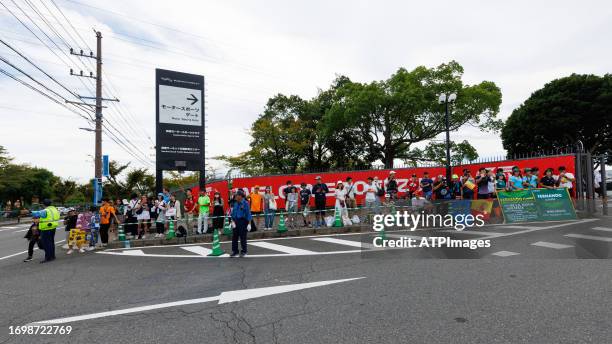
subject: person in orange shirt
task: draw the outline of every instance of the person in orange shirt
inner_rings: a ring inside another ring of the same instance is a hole
[[[100,235],[103,247],[108,244],[110,224],[111,224],[111,216],[113,217],[117,224],[119,224],[119,221],[117,217],[115,212],[115,208],[109,203],[109,199],[105,198],[99,211],[100,215]]]
[[[263,201],[263,196],[259,192],[259,187],[257,184],[253,189],[252,193],[249,195],[248,200],[250,204],[250,210],[253,217],[253,221],[255,222],[255,226],[257,229],[260,225],[261,220],[264,206]]]

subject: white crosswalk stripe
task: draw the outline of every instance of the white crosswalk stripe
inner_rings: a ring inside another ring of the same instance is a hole
[[[283,245],[276,244],[268,242],[261,241],[259,242],[253,242],[249,243],[250,246],[254,246],[271,250],[289,254],[296,255],[309,255],[317,252],[297,248]]]
[[[533,243],[530,245],[536,246],[549,248],[556,249],[561,249],[570,248],[574,246],[572,245],[570,245],[555,243],[540,241],[538,242]]]
[[[194,253],[204,256],[206,256],[212,252],[212,250],[201,246],[182,246],[181,249]]]
[[[567,234],[566,237],[581,239],[585,239],[592,240],[607,242],[612,242],[612,238],[599,236],[586,235],[580,234]]]
[[[594,227],[591,229],[595,230],[602,231],[612,232],[612,228],[608,227]]]
[[[144,251],[139,249],[134,249],[136,250],[126,250],[122,252],[122,255],[137,256],[141,256],[145,255]]]
[[[312,240],[321,242],[325,242],[335,244],[353,247],[362,248],[372,248],[375,246],[374,245],[357,241],[340,239],[328,237],[324,237],[320,238],[313,238]]]
[[[507,257],[517,255],[521,254],[520,253],[509,251],[497,251],[499,252],[492,253],[492,255],[502,257]]]

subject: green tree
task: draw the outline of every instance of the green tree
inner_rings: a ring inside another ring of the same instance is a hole
[[[77,189],[77,184],[75,181],[68,179],[59,179],[53,186],[53,191],[55,200],[61,204],[66,204],[68,199],[76,193]]]
[[[521,105],[513,111],[503,127],[501,134],[503,145],[510,155],[550,150],[566,146],[574,146],[579,140],[583,142],[585,148],[595,154],[607,154],[608,161],[612,162],[612,75],[608,74],[602,76],[573,74],[570,76],[554,80],[548,83],[541,89],[536,91]]]
[[[415,149],[409,154],[415,158],[405,160],[407,162],[416,165],[417,162],[422,161],[428,161],[442,164],[446,164],[446,146],[445,142],[429,142],[424,149]],[[478,158],[478,154],[476,150],[468,141],[465,140],[458,143],[452,142],[450,143],[451,163],[453,165],[458,165],[468,161],[473,161]]]
[[[9,156],[8,152],[1,144],[0,147],[0,169],[3,168],[5,168],[13,159],[13,158]]]
[[[143,195],[150,195],[154,193],[155,189],[155,176],[147,172],[147,170],[143,168],[139,169],[134,169],[128,172],[126,178],[125,183],[126,187],[126,191],[133,192]]]
[[[467,124],[473,125],[483,130],[498,130],[502,123],[496,118],[501,102],[501,92],[493,82],[484,81],[476,85],[464,85],[462,81],[463,69],[457,62],[452,61],[434,68],[418,67],[411,71],[401,68],[387,80],[368,83],[346,83],[340,91],[342,101],[334,103],[327,115],[332,125],[330,130],[337,130],[341,126],[355,128],[359,131],[359,137],[367,146],[367,159],[371,162],[380,159],[388,168],[393,167],[395,159],[412,159],[411,146],[417,143],[430,140],[445,131],[443,105],[438,104],[438,96],[443,93],[457,93],[457,99],[450,116],[450,129],[454,131]]]

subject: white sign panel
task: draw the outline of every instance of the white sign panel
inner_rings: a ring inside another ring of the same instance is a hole
[[[198,126],[202,126],[202,101],[200,95],[200,91],[192,89],[163,85],[159,85],[159,122],[162,123],[182,125]]]

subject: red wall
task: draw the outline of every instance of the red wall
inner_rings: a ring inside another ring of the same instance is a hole
[[[263,193],[265,186],[272,186],[272,191],[277,197],[279,209],[284,207],[284,197],[282,191],[289,179],[297,186],[303,181],[310,187],[316,183],[315,176],[321,176],[323,182],[327,184],[330,192],[327,196],[327,206],[333,206],[335,202],[334,195],[335,185],[338,180],[345,181],[346,177],[351,176],[355,184],[358,204],[363,204],[364,188],[367,182],[367,177],[376,176],[382,181],[387,178],[391,169],[380,170],[316,173],[249,177],[234,179],[232,190],[242,189],[247,193],[251,193],[256,185],[260,187],[260,192]],[[541,177],[544,173],[544,170],[550,167],[557,171],[558,166],[565,166],[569,172],[574,173],[574,155],[568,155],[551,157],[491,162],[462,165],[453,167],[453,174],[461,175],[464,168],[468,168],[474,177],[480,167],[491,169],[503,168],[505,172],[509,175],[513,166],[517,166],[522,170],[527,167],[539,167]],[[416,168],[401,168],[393,169],[396,173],[400,196],[406,193],[408,179],[415,172],[420,179],[426,170],[434,180],[440,174],[445,175],[445,167],[437,167],[429,168],[423,167]],[[227,181],[219,181],[206,184],[209,192],[219,191],[223,198],[227,200],[228,194]],[[193,191],[194,195],[198,194],[200,188],[196,187]],[[314,203],[311,198],[311,206]]]

